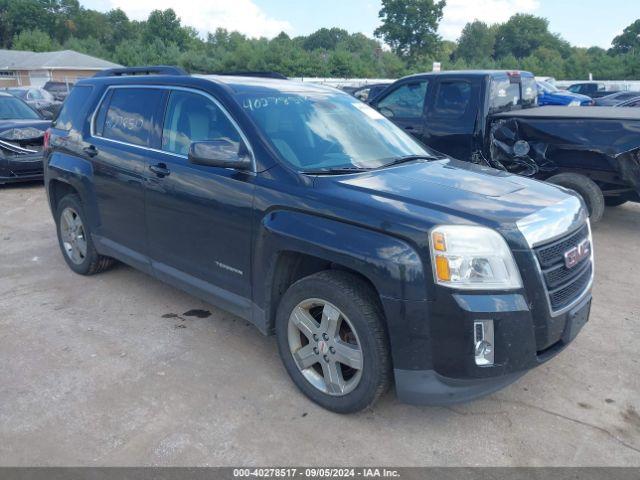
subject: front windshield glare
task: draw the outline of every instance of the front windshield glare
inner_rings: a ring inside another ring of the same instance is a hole
[[[330,92],[306,93],[246,94],[240,98],[242,107],[254,120],[283,158],[299,171],[351,168],[375,168],[380,167],[399,157],[413,155],[432,156],[420,144],[369,106],[345,94]]]
[[[38,114],[23,102],[13,97],[0,97],[0,119],[6,120],[9,119],[39,119]]]

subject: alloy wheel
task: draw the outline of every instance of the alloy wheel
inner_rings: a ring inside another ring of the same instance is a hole
[[[84,261],[87,254],[87,238],[82,220],[78,213],[71,207],[65,207],[61,214],[60,221],[60,233],[65,253],[72,262],[79,265]]]
[[[315,298],[302,301],[291,312],[288,325],[288,342],[291,354],[298,369],[309,383],[322,392],[334,396],[343,396],[353,391],[361,381],[363,366],[363,354],[356,331],[346,315],[330,302],[320,299]]]

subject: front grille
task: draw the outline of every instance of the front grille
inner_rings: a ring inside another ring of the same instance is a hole
[[[542,273],[547,289],[552,310],[557,311],[569,305],[581,296],[589,284],[592,276],[592,267],[590,256],[583,259],[576,265],[571,268],[565,266],[564,253],[575,247],[585,239],[589,237],[589,232],[586,223],[582,228],[559,240],[541,246],[534,249],[537,258],[542,269]]]
[[[570,304],[582,294],[582,293],[587,287],[591,278],[592,271],[592,267],[589,260],[586,260],[587,266],[582,273],[575,279],[554,290],[549,292],[549,295],[552,307],[556,310],[564,307]]]

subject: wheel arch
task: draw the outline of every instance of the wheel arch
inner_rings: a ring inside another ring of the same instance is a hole
[[[416,300],[423,300],[426,296],[426,280],[420,256],[408,243],[380,232],[334,220],[298,212],[277,212],[269,215],[262,220],[260,233],[257,237],[254,260],[254,302],[262,307],[264,331],[272,332],[279,301],[290,285],[301,278],[320,271],[333,269],[346,271],[358,277],[370,287],[381,301],[385,298]]]
[[[94,228],[99,222],[98,212],[95,194],[93,187],[93,165],[85,159],[63,152],[53,152],[45,162],[45,183],[47,195],[52,212],[55,216],[57,204],[64,195],[71,193],[77,194],[83,203],[89,226]]]
[[[65,196],[69,194],[75,194],[80,195],[79,191],[73,186],[69,183],[65,181],[56,178],[52,179],[48,182],[48,196],[50,207],[53,213],[57,212],[57,207],[61,199]]]

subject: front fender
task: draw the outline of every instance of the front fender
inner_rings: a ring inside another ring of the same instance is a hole
[[[372,282],[380,295],[389,298],[405,300],[425,300],[427,290],[423,265],[419,255],[407,242],[384,233],[343,222],[296,211],[274,211],[266,215],[261,222],[256,244],[256,259],[260,259],[260,264],[256,266],[256,279],[268,279],[273,260],[282,251],[298,252],[345,266],[363,275]]]
[[[414,248],[407,242],[384,233],[347,223],[296,211],[274,211],[262,218],[257,236],[254,260],[254,305],[259,308],[260,322],[267,333],[272,327],[269,313],[277,306],[271,304],[271,288],[278,257],[284,252],[294,252],[312,256],[324,261],[338,264],[361,274],[371,282],[379,294],[382,306],[385,312],[393,362],[397,368],[425,368],[431,364],[429,354],[430,336],[428,319],[427,282],[422,261]]]

